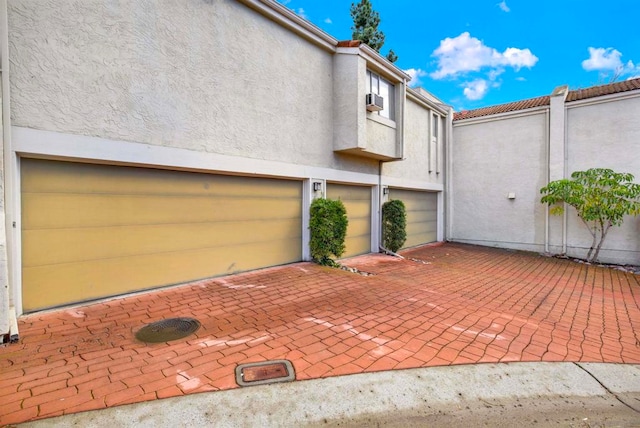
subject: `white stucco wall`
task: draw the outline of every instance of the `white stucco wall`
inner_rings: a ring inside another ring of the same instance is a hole
[[[428,167],[429,157],[430,125],[430,112],[431,110],[411,100],[407,100],[406,107],[404,133],[404,160],[391,162],[383,164],[383,175],[390,177],[404,177],[424,181],[431,183],[444,184],[444,173],[437,174],[435,171],[430,172]],[[444,138],[440,138],[440,154],[443,155],[443,146]]]
[[[521,116],[505,116],[497,120],[479,120],[454,123],[451,151],[452,169],[449,173],[452,194],[451,219],[451,240],[475,244],[536,251],[543,251],[545,238],[545,207],[540,203],[539,189],[546,184],[547,134],[545,111]],[[515,193],[515,199],[507,199],[510,192]]]
[[[358,48],[342,49],[347,52],[339,52],[334,55],[333,82],[333,126],[334,150],[346,150],[356,148],[362,149],[366,147],[366,128],[365,105],[363,101],[365,94],[366,61],[358,55]]]
[[[5,225],[5,195],[4,166],[4,151],[0,149],[0,240],[0,336],[8,334],[10,329],[9,314],[10,299],[8,273],[7,254],[7,241]],[[0,135],[3,135],[3,124],[0,120]],[[0,91],[0,103],[2,99],[2,95]]]
[[[12,108],[13,125],[24,127],[232,155],[376,173],[377,162],[338,155],[333,152],[333,55],[234,0],[162,2],[112,2],[76,0],[16,0],[9,2]]]
[[[366,122],[366,150],[370,152],[392,158],[397,158],[398,156],[397,131],[395,126],[384,124],[372,119],[368,118]]]
[[[611,98],[606,102],[596,99],[579,102],[567,103],[568,172],[583,170],[596,167],[613,169],[618,172],[632,173],[635,177],[635,182],[640,184],[640,96],[625,99]],[[621,228],[613,227],[605,240],[599,259],[605,262],[627,263],[640,265],[640,216],[626,218]],[[591,242],[591,236],[584,225],[575,215],[575,211],[571,209],[568,218],[567,238],[568,244],[567,253],[573,256],[585,257]]]

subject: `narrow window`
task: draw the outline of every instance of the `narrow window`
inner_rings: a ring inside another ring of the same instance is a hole
[[[371,114],[377,114],[391,120],[395,120],[395,86],[390,82],[370,71],[367,71],[367,93],[374,93],[384,98],[384,108],[378,112],[374,112]]]
[[[440,117],[436,114],[432,113],[431,116],[431,135],[429,149],[429,172],[432,172],[436,170],[438,166],[437,163],[438,150],[439,132]]]

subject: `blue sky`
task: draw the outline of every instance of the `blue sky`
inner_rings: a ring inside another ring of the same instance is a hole
[[[555,87],[566,84],[575,89],[609,83],[615,74],[618,81],[640,76],[640,0],[611,0],[607,1],[583,0],[472,0],[442,1],[404,0],[372,0],[373,8],[380,13],[382,30],[387,38],[380,52],[385,55],[391,47],[399,57],[396,65],[414,76],[410,86],[421,86],[457,110],[466,110],[550,94]],[[283,4],[339,40],[351,39],[350,0],[279,0]]]

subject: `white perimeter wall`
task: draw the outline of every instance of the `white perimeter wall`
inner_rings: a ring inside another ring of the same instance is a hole
[[[548,108],[541,108],[534,114],[519,112],[454,122],[453,137],[451,148],[451,206],[449,214],[451,225],[451,240],[499,247],[532,250],[541,252],[545,251],[546,207],[541,204],[539,189],[548,183]],[[635,174],[635,182],[640,182],[640,97],[637,91],[560,104],[564,110],[566,130],[561,131],[566,159],[559,161],[564,163],[567,177],[574,171],[600,167]],[[627,217],[622,227],[611,229],[598,259],[603,262],[640,265],[640,217]],[[569,256],[585,258],[591,243],[591,235],[570,206],[567,213],[566,250]],[[550,216],[548,242],[550,253],[561,253],[563,248],[563,217]],[[515,200],[507,199],[508,192],[515,192]]]
[[[567,114],[568,168],[569,172],[597,167],[634,174],[636,183],[640,183],[640,95],[630,98],[609,98],[605,101],[596,99],[567,103]],[[601,251],[601,260],[640,265],[640,216],[626,217],[622,226],[612,228],[607,236]],[[578,257],[585,257],[591,244],[591,236],[584,225],[575,215],[575,210],[570,208],[567,227],[568,254]]]
[[[546,166],[547,152],[546,111],[533,114],[489,120],[479,120],[462,124],[454,124],[453,141],[451,146],[452,168],[450,172],[452,201],[450,214],[451,240],[482,245],[538,251],[544,251],[545,229],[545,208],[539,201],[539,189],[546,184],[547,170]],[[515,193],[515,199],[507,199],[510,192]]]

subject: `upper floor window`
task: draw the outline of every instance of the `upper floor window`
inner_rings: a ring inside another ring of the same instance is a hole
[[[433,172],[440,173],[439,163],[440,153],[440,148],[439,139],[440,135],[441,119],[439,115],[432,113],[431,116],[431,135],[429,145],[429,172]]]
[[[368,70],[367,71],[367,93],[374,93],[384,98],[384,108],[376,113],[381,116],[391,120],[395,120],[395,86],[390,82],[376,74]]]

